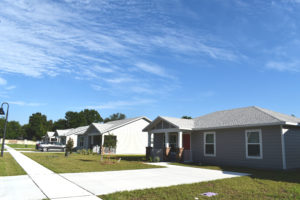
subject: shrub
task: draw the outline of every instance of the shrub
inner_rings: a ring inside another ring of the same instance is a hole
[[[68,156],[69,152],[71,155],[74,144],[74,142],[72,138],[68,138],[70,139],[67,141],[66,147],[65,156]]]
[[[153,160],[153,162],[160,162],[160,158],[161,157],[155,156]]]

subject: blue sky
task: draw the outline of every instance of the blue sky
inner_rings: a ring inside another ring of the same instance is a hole
[[[115,112],[123,112],[129,117],[144,115],[152,119],[159,115],[179,117],[186,114],[195,117],[214,111],[255,105],[300,117],[300,30],[300,0],[269,1],[215,0],[171,0],[166,1],[156,0],[152,1],[134,0],[123,1],[83,0],[45,1],[1,0],[0,8],[0,100],[9,102],[11,106],[9,119],[19,121],[23,124],[28,122],[28,117],[35,112],[41,112],[53,120],[63,118],[66,111],[79,111],[85,108],[95,108],[104,118]]]

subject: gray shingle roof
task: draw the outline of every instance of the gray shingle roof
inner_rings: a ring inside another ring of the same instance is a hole
[[[194,121],[189,119],[185,119],[170,117],[165,117],[161,116],[160,118],[161,118],[169,122],[174,125],[183,129],[192,129],[194,126]]]
[[[191,129],[195,130],[208,129],[223,128],[234,127],[257,126],[277,124],[282,124],[291,123],[294,125],[300,125],[300,118],[293,117],[291,116],[273,111],[255,106],[250,106],[252,107],[247,107],[228,110],[219,111],[207,114],[196,118],[190,119],[184,119],[169,117],[158,117],[170,122],[171,123],[176,126],[180,129]],[[152,124],[150,124],[143,130],[148,130]]]
[[[73,134],[77,135],[81,135],[82,134],[87,130],[89,126],[81,126],[83,127],[74,128],[70,129],[66,134],[66,136],[73,135]]]
[[[97,128],[99,132],[104,133],[108,132],[112,130],[120,127],[125,125],[136,121],[140,119],[145,119],[147,121],[152,122],[147,117],[141,116],[143,117],[127,118],[127,119],[111,121],[103,124],[99,123],[93,123],[93,125]]]

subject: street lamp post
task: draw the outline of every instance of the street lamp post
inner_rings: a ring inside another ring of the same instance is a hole
[[[4,127],[4,131],[2,141],[1,153],[1,157],[3,157],[4,146],[5,144],[6,131],[8,116],[9,108],[9,104],[6,102],[5,102],[1,104],[0,113],[0,115],[4,115],[5,113],[3,107],[4,103],[5,104],[7,105],[6,118]]]

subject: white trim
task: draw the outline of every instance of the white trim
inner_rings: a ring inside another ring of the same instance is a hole
[[[245,138],[246,154],[246,158],[249,159],[263,159],[263,150],[262,145],[263,147],[262,137],[262,133],[261,129],[247,129],[249,130],[245,130]],[[259,134],[259,143],[251,143],[249,144],[254,144],[258,145],[256,144],[260,145],[260,156],[248,156],[248,138],[247,133],[249,132],[258,132]]]
[[[173,128],[171,129],[158,129],[150,130],[151,133],[158,133],[173,132],[179,132],[180,130],[181,129]]]
[[[285,141],[284,134],[286,133],[286,129],[283,129],[282,125],[281,127],[280,125],[281,131],[281,139],[282,155],[282,162],[284,171],[286,168],[287,170],[286,163],[286,158],[285,145]]]
[[[181,131],[179,132],[178,133],[178,139],[177,137],[178,143],[178,148],[182,148],[183,146],[183,141],[182,136],[183,138],[183,132]]]
[[[204,142],[203,140],[204,144],[204,156],[211,157],[215,157],[216,155],[216,132],[204,132]],[[206,154],[206,144],[213,144],[211,143],[206,143],[206,135],[207,135],[209,134],[213,134],[214,136],[214,144],[213,142],[214,148],[214,154]]]
[[[168,132],[165,132],[165,147],[168,148],[169,148],[169,136]]]

